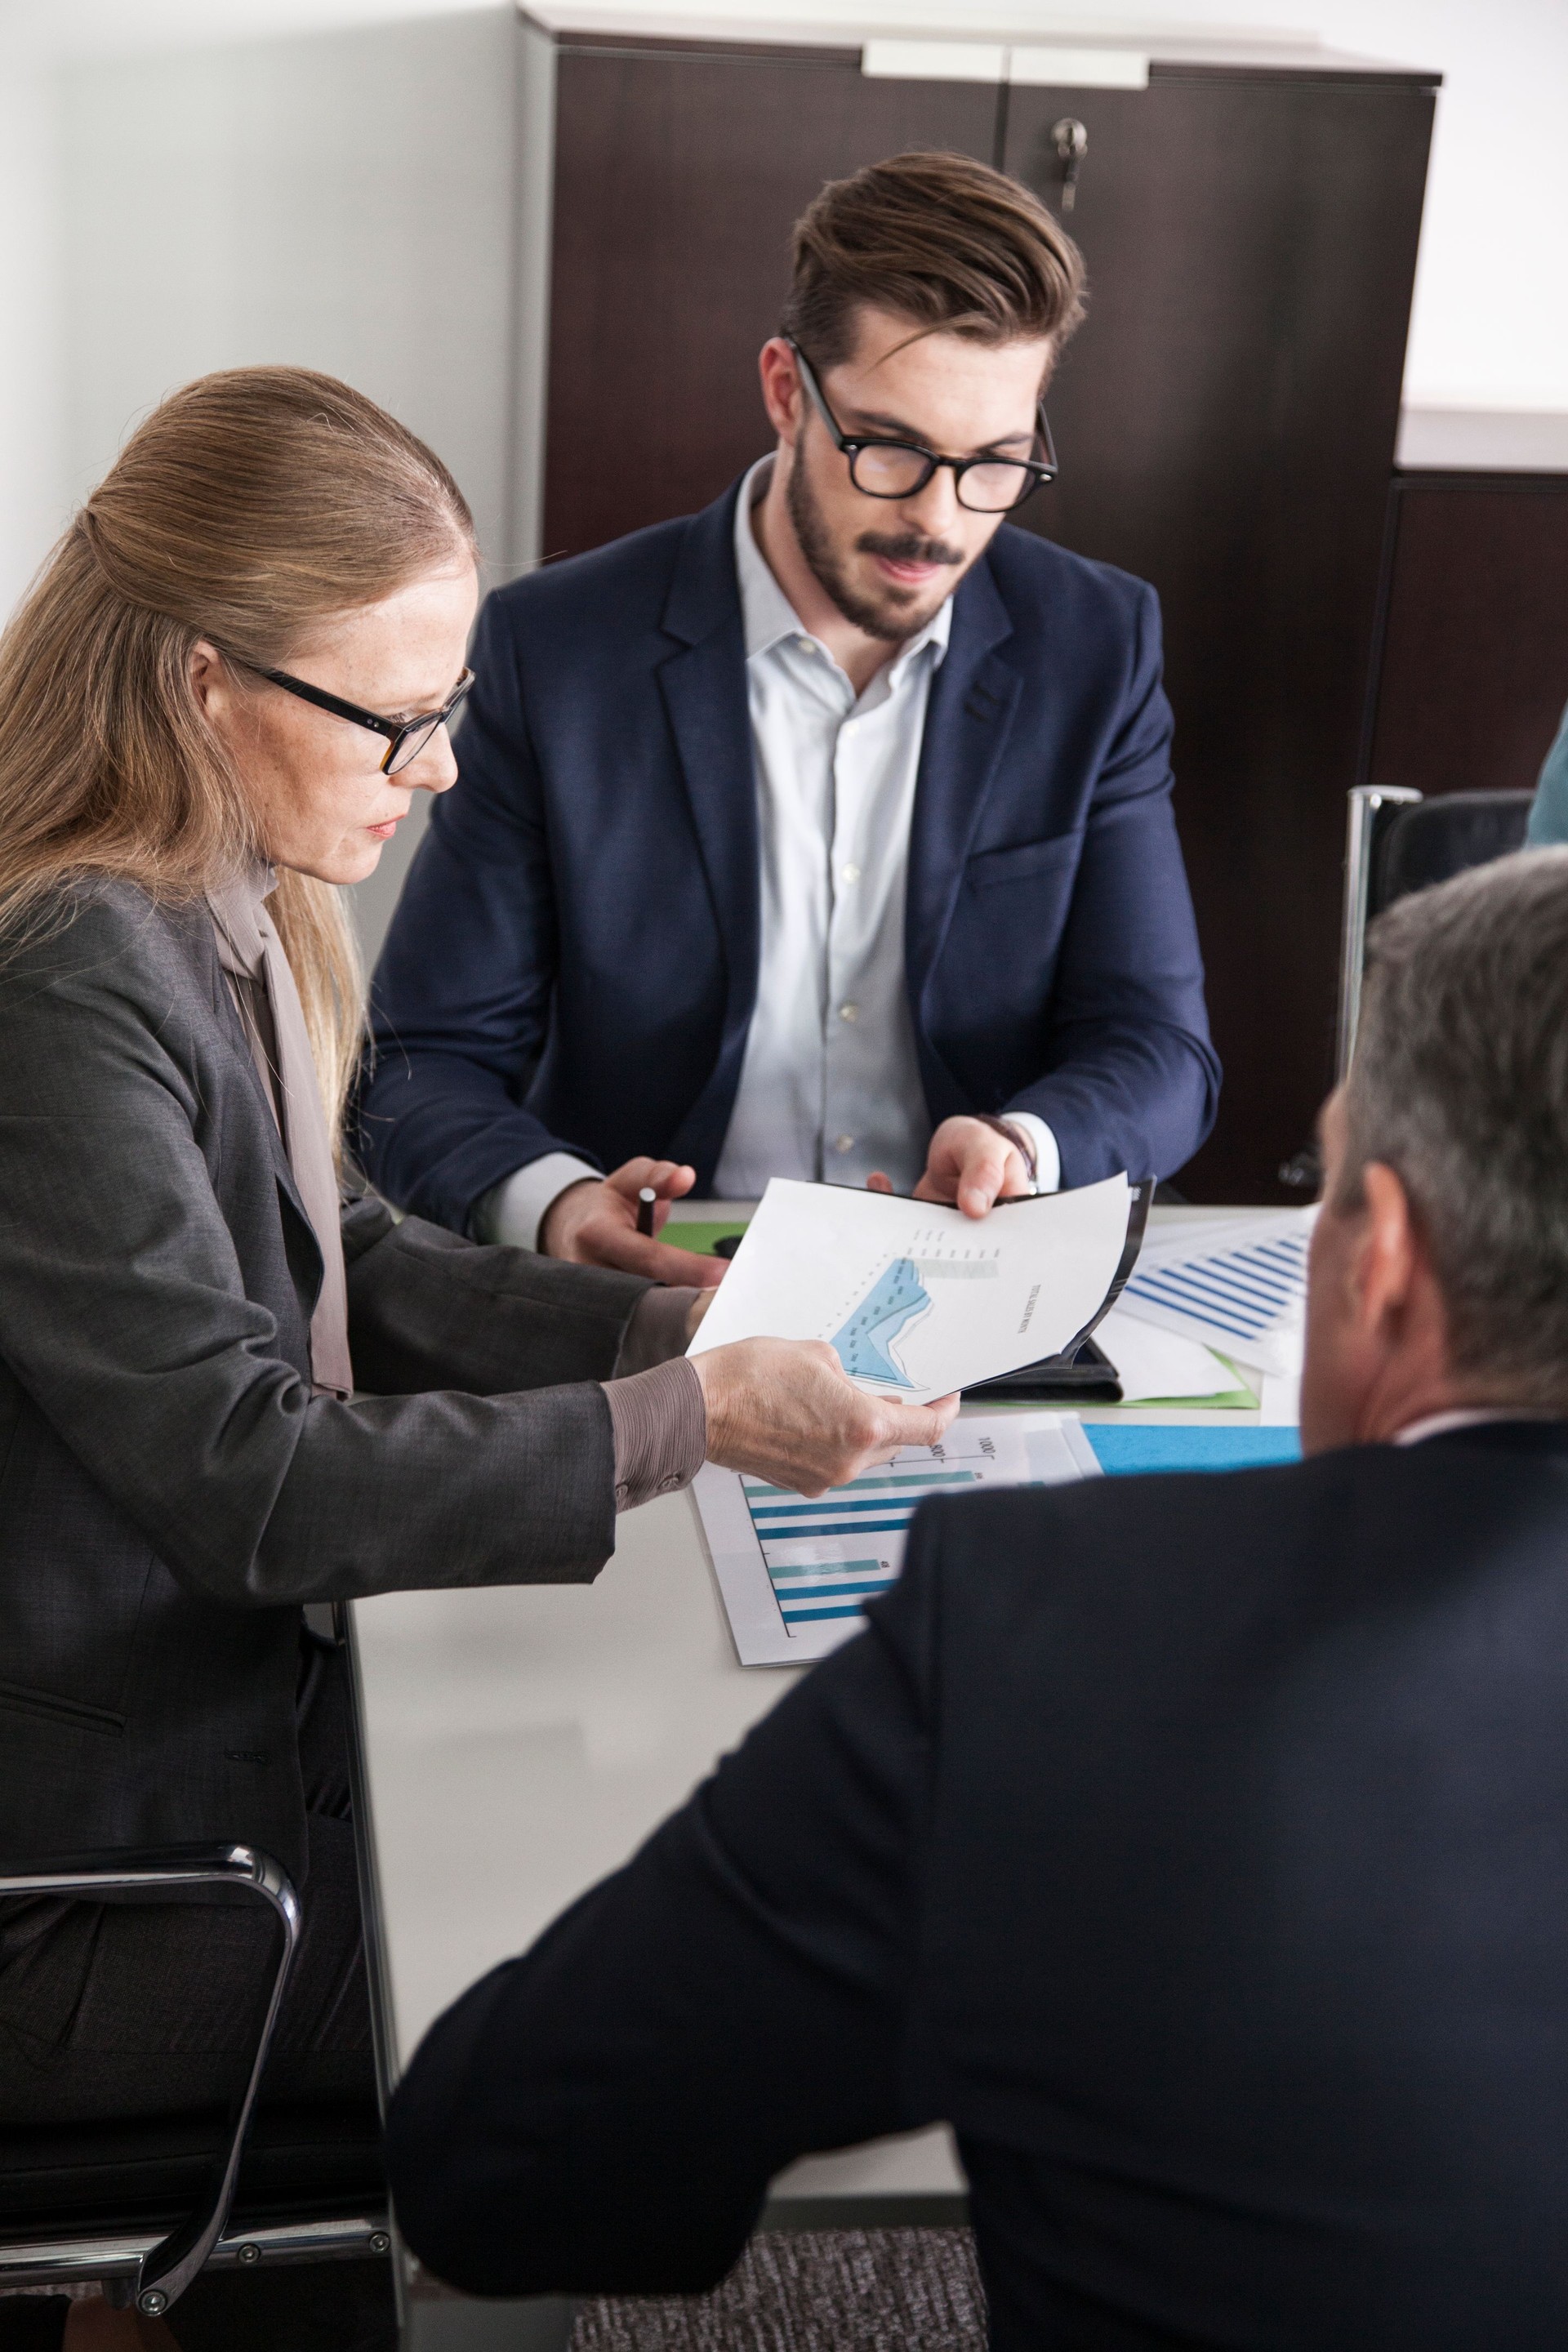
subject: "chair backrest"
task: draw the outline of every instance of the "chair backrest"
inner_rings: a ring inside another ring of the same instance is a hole
[[[1359,1015],[1367,927],[1373,919],[1405,896],[1521,848],[1533,796],[1531,792],[1466,792],[1430,798],[1403,788],[1357,787],[1349,795],[1344,912],[1335,1077],[1342,1080],[1350,1062]]]
[[[1393,810],[1376,839],[1368,921],[1406,894],[1440,883],[1463,871],[1512,853],[1522,846],[1533,795],[1530,791],[1456,793]]]

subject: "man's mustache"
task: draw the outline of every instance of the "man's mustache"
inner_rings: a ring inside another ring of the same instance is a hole
[[[934,565],[957,566],[964,561],[963,552],[938,540],[928,539],[917,533],[885,534],[869,531],[860,535],[856,543],[858,551],[874,554],[893,562],[930,563]]]

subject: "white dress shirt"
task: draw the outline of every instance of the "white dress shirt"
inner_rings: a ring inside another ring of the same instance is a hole
[[[761,931],[757,994],[734,1106],[713,1183],[719,1199],[754,1200],[773,1175],[860,1185],[879,1168],[907,1193],[923,1172],[931,1133],[905,982],[904,922],[910,824],[930,688],[950,642],[951,597],[858,694],[826,646],[804,628],[758,547],[751,518],[773,467],[770,457],[750,469],[737,502],[733,540],[742,607],[759,835]],[[487,1196],[475,1224],[481,1237],[533,1245],[544,1211],[566,1185],[596,1172],[570,1154],[552,1153],[521,1170]],[[1056,1190],[1060,1168],[1055,1137],[1041,1118],[1012,1112],[1035,1149],[1038,1188]]]
[[[758,547],[751,516],[773,461],[765,460],[748,476],[736,506],[734,542],[742,617],[758,820],[761,930],[758,990],[733,1110],[714,1183],[720,1198],[755,1199],[772,1175],[861,1185],[879,1167],[906,1192],[922,1171],[930,1130],[903,979],[904,898],[916,775],[931,677],[947,651],[952,600],[879,671],[860,696],[824,645],[805,630]]]
[[[1426,1416],[1402,1428],[1390,1441],[1395,1446],[1405,1447],[1422,1443],[1428,1439],[1471,1427],[1523,1421],[1548,1421],[1563,1419],[1563,1414],[1548,1408],[1514,1407],[1458,1408]]]

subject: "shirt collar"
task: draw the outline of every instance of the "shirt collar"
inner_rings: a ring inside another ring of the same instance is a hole
[[[1432,1438],[1475,1426],[1528,1421],[1550,1421],[1562,1419],[1560,1412],[1515,1405],[1510,1407],[1454,1409],[1423,1417],[1396,1433],[1391,1442],[1397,1446],[1410,1446]]]
[[[784,641],[809,635],[778,583],[759,547],[752,523],[752,510],[765,490],[774,458],[770,455],[754,463],[742,481],[735,511],[734,551],[742,608],[746,657],[749,661]],[[923,628],[900,648],[888,675],[893,680],[928,644],[935,647],[934,661],[939,665],[949,645],[952,623],[952,596],[949,595]]]
[[[220,887],[209,890],[206,897],[218,938],[220,961],[226,968],[254,979],[262,970],[265,942],[261,919],[264,901],[276,886],[276,872],[268,863],[258,860],[246,866]]]

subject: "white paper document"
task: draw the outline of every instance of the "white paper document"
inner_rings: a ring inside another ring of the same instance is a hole
[[[1124,1403],[1155,1401],[1199,1400],[1237,1391],[1243,1386],[1237,1372],[1207,1347],[1178,1332],[1134,1318],[1118,1302],[1108,1313],[1095,1332],[1095,1340],[1117,1369]]]
[[[1302,1356],[1308,1253],[1315,1207],[1243,1221],[1205,1220],[1148,1236],[1116,1311],[1216,1347],[1228,1357],[1278,1377],[1299,1373]]]
[[[870,1391],[918,1404],[1058,1352],[1098,1314],[1115,1275],[1126,1240],[1131,1189],[1121,1175],[1079,1190],[1009,1202],[977,1222],[952,1209],[897,1197],[788,1180],[772,1181],[688,1353],[695,1356],[732,1341],[757,1337],[825,1340],[834,1347],[849,1375]]]
[[[901,1570],[909,1521],[921,1502],[933,1495],[964,1495],[990,1486],[1061,1484],[1101,1473],[1077,1418],[1058,1412],[1017,1412],[960,1417],[936,1446],[910,1449],[816,1500],[707,1464],[691,1490],[742,1665],[806,1664],[824,1656],[860,1628],[866,1601],[895,1582]]]

